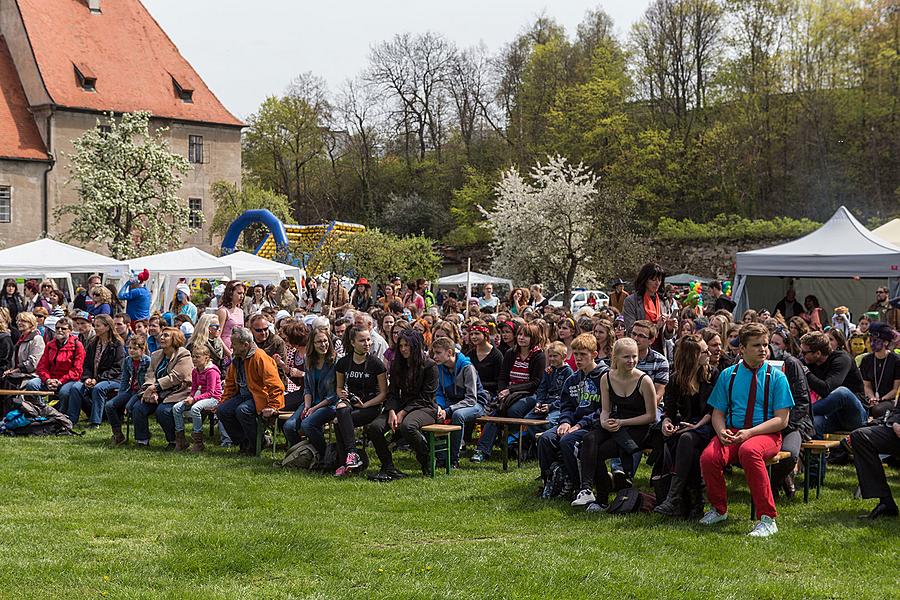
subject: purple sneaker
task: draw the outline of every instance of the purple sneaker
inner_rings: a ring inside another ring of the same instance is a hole
[[[347,470],[356,469],[361,467],[363,463],[358,453],[356,452],[349,452],[346,458],[345,465]]]

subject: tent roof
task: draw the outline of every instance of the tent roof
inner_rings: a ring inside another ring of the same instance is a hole
[[[900,248],[878,237],[864,227],[845,207],[841,206],[830,219],[817,230],[797,240],[767,248],[737,253],[736,264],[736,274],[741,275],[820,277],[897,277],[900,273]]]
[[[892,244],[900,246],[900,218],[896,218],[871,231],[876,236]]]
[[[696,280],[702,284],[707,284],[713,281],[713,279],[684,273],[674,275],[665,277],[665,282],[668,284],[683,286],[681,285],[687,285]]]
[[[226,276],[234,279],[234,268],[229,264],[201,250],[192,247],[159,254],[132,259],[127,262],[133,271],[139,271],[145,268],[149,270],[152,275],[177,275],[185,277]]]
[[[48,274],[62,274],[98,272],[113,276],[120,276],[126,274],[128,269],[127,263],[54,240],[46,238],[0,250],[0,274],[23,276],[44,276]]]
[[[512,280],[504,278],[495,277],[477,272],[470,272],[471,284],[478,285],[488,283],[500,285],[505,285],[511,288],[513,287]],[[458,274],[448,276],[438,279],[437,285],[450,286],[465,286],[467,281],[467,273],[463,272]]]
[[[238,251],[218,258],[218,260],[232,266],[235,278],[260,278],[283,279],[290,277],[300,277],[303,272],[300,268],[270,260],[259,256],[242,251]]]

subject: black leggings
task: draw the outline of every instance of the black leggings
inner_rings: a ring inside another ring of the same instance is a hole
[[[367,425],[376,419],[381,414],[382,404],[363,408],[353,408],[349,406],[343,406],[336,409],[336,439],[338,451],[339,464],[343,464],[348,452],[356,450],[355,428]]]
[[[686,481],[695,482],[700,482],[700,458],[701,454],[708,444],[709,439],[693,431],[686,431],[677,436],[677,438],[667,442],[672,455],[673,473]]]
[[[630,465],[633,459],[631,454],[623,452],[612,436],[612,433],[599,427],[589,432],[584,438],[579,455],[582,485],[582,489],[592,489],[596,480],[599,495],[602,499],[608,497],[610,490],[606,460],[618,457],[622,460],[623,465]],[[624,427],[624,429],[636,444],[641,447],[648,431],[648,426]]]
[[[417,459],[423,468],[428,465],[428,453],[427,442],[421,431],[422,426],[436,423],[436,410],[432,408],[425,409],[423,408],[414,410],[406,415],[396,431],[414,448]],[[393,468],[393,459],[385,435],[390,429],[388,422],[388,412],[383,412],[366,427],[366,432],[374,448],[383,469]]]

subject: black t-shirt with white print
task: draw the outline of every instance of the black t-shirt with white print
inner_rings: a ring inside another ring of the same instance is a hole
[[[345,383],[349,393],[358,397],[365,403],[379,394],[378,381],[378,375],[387,372],[383,362],[375,356],[367,355],[365,362],[360,364],[354,363],[351,353],[339,359],[336,364],[336,371],[343,374]]]

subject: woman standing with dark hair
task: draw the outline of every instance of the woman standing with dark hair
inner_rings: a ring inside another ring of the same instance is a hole
[[[354,309],[367,313],[374,303],[371,292],[371,285],[365,277],[360,277],[356,283],[350,298],[350,301]]]
[[[431,474],[426,440],[421,431],[422,426],[436,423],[437,409],[435,398],[437,383],[437,366],[425,353],[423,338],[419,332],[407,329],[399,332],[397,343],[398,354],[392,362],[386,410],[366,427],[368,438],[372,443],[381,464],[381,470],[369,478],[384,482],[404,477],[403,473],[396,469],[385,435],[388,429],[400,434],[413,448],[423,473],[427,476]]]
[[[642,267],[635,281],[635,291],[625,299],[623,306],[623,314],[626,331],[630,333],[632,327],[635,321],[646,320],[656,325],[661,333],[654,341],[652,347],[659,352],[663,352],[663,340],[673,337],[677,321],[671,318],[670,310],[660,290],[664,288],[666,274],[662,267],[655,263],[648,263]]]
[[[0,290],[0,306],[8,309],[10,317],[10,327],[14,337],[13,342],[16,342],[18,338],[18,331],[16,327],[17,316],[19,312],[26,312],[26,301],[18,291],[16,280],[11,278],[4,279],[2,292]]]
[[[672,478],[667,498],[655,508],[655,512],[667,516],[680,516],[683,512],[683,493],[690,485],[691,497],[690,510],[699,518],[703,511],[699,462],[700,454],[714,434],[710,424],[712,408],[706,404],[720,371],[710,365],[710,353],[707,345],[700,335],[692,334],[681,339],[675,351],[674,375],[666,387],[664,406],[664,416],[661,429],[664,441],[671,456]]]
[[[222,298],[222,306],[218,308],[217,315],[220,327],[220,335],[225,348],[226,364],[230,359],[232,353],[231,332],[236,327],[243,327],[245,316],[242,306],[245,293],[244,283],[233,280],[227,283]]]
[[[817,331],[823,330],[825,324],[829,322],[824,310],[820,306],[818,298],[814,295],[810,294],[805,297],[804,302],[805,307],[810,330]]]

